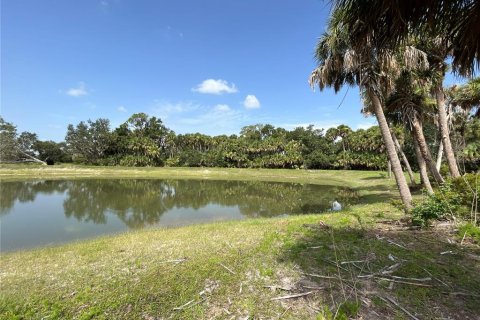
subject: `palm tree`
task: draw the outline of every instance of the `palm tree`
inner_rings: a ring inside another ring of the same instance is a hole
[[[452,88],[451,93],[451,104],[454,106],[458,106],[462,108],[467,114],[473,113],[475,117],[480,118],[480,78],[475,78],[470,80],[462,86]],[[476,107],[476,112],[474,112],[475,110]]]
[[[440,35],[448,41],[447,50],[453,58],[453,70],[462,75],[471,75],[480,65],[480,9],[480,1],[476,0],[364,0],[335,0],[334,5],[334,11],[338,9],[344,12],[343,22],[352,42],[352,47],[360,48],[373,42],[379,51],[386,48],[395,49],[402,45],[413,34],[423,37],[427,34],[435,36]]]
[[[445,61],[448,55],[448,49],[449,45],[447,39],[438,36],[433,38],[428,37],[428,31],[426,29],[425,34],[427,35],[417,40],[418,45],[420,49],[427,53],[429,61],[429,70],[424,74],[425,78],[429,79],[431,90],[436,102],[437,120],[440,133],[442,149],[441,151],[445,153],[446,160],[449,167],[450,175],[455,178],[460,176],[460,174],[450,138],[450,132],[448,124],[448,118],[445,100],[445,94],[443,88],[443,82],[447,68]]]
[[[415,147],[419,149],[422,159],[417,158],[420,168],[425,163],[437,183],[443,183],[444,181],[437,168],[427,144],[423,131],[423,122],[425,117],[428,116],[428,110],[433,110],[433,102],[427,96],[422,87],[415,85],[415,78],[412,72],[405,71],[397,78],[394,91],[390,95],[386,103],[388,115],[392,120],[400,123],[407,124],[407,128],[411,131],[414,139],[416,143]],[[422,181],[426,182],[429,176],[422,176]]]
[[[411,208],[411,194],[402,169],[382,106],[383,95],[382,91],[389,86],[390,78],[381,75],[384,73],[381,67],[387,62],[392,62],[393,55],[387,51],[383,52],[373,50],[372,45],[367,45],[357,51],[353,47],[347,29],[343,26],[344,14],[341,10],[334,10],[330,19],[327,32],[322,35],[317,45],[316,56],[319,66],[312,72],[309,82],[313,88],[317,83],[321,91],[326,87],[333,87],[337,93],[343,85],[359,85],[372,102],[374,114],[377,118],[387,152],[401,197],[403,203],[407,211]]]
[[[445,59],[449,54],[453,59],[453,70],[461,75],[470,76],[480,65],[480,13],[480,0],[423,0],[419,1],[407,0],[402,1],[386,0],[365,0],[361,1],[351,0],[336,0],[335,8],[344,12],[343,21],[353,47],[359,49],[374,42],[375,50],[396,49],[409,42],[412,35],[420,39],[436,39],[431,43],[441,45],[434,49],[432,56],[439,62],[431,64],[441,75],[434,87],[434,94],[437,101],[439,124],[442,142],[450,173],[454,178],[460,176],[450,139],[445,108],[445,97],[442,86],[442,82],[445,70]]]
[[[425,188],[428,194],[432,195],[434,193],[428,175],[426,164],[417,141],[416,139],[413,139],[415,151],[419,168],[421,181],[422,184]]]
[[[395,134],[394,130],[392,130],[391,134],[398,153],[399,153],[404,164],[407,172],[409,176],[410,182],[412,186],[415,186],[416,184],[415,180],[414,175],[407,157],[404,152],[400,143]]]

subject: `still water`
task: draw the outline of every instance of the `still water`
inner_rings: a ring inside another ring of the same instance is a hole
[[[138,229],[148,227],[167,227],[228,220],[238,220],[256,217],[270,217],[308,213],[319,213],[327,211],[331,206],[332,201],[336,200],[346,206],[357,201],[356,193],[350,189],[336,186],[292,183],[249,181],[169,180],[131,179],[88,179],[84,180],[37,180],[0,182],[0,222],[1,226],[0,245],[2,252],[49,245],[124,231],[130,229]]]

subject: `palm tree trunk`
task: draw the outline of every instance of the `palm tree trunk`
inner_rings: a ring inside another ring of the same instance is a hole
[[[416,184],[414,177],[413,172],[410,165],[408,160],[405,154],[402,149],[400,144],[394,132],[392,132],[392,138],[399,154],[400,154],[402,160],[408,173],[411,184],[414,185]]]
[[[388,157],[392,165],[392,170],[394,174],[397,186],[399,190],[400,196],[407,212],[412,208],[411,200],[412,202],[412,197],[404,174],[395,147],[387,121],[385,117],[383,109],[380,101],[376,95],[372,92],[368,92],[373,103],[375,115],[376,115],[387,153]]]
[[[413,116],[411,123],[412,123],[412,127],[414,134],[414,139],[416,139],[423,157],[430,172],[434,178],[437,183],[444,183],[444,179],[440,174],[436,167],[425,139],[423,131],[423,125],[420,119],[416,113]]]
[[[439,147],[437,155],[436,167],[438,171],[440,171],[442,162],[443,154],[444,147],[442,142],[440,142],[439,145]]]
[[[392,173],[392,169],[391,162],[389,159],[387,162],[387,170],[388,178],[391,179]]]
[[[415,136],[415,132],[413,131],[414,138],[413,140],[418,164],[420,172],[420,175],[422,183],[426,190],[428,194],[432,195],[434,193],[429,179],[426,165],[425,160],[422,155],[419,145],[417,141],[418,140]]]
[[[451,176],[455,178],[460,177],[460,173],[457,165],[453,149],[451,144],[448,126],[447,119],[447,115],[445,107],[444,96],[442,85],[438,85],[435,90],[435,96],[437,104],[439,120],[440,132],[442,141],[444,148],[445,153]]]

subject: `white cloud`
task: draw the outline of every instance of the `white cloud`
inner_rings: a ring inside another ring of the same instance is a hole
[[[356,128],[357,130],[360,129],[365,129],[365,130],[370,128],[376,125],[376,122],[374,121],[370,122],[361,123],[357,124]]]
[[[206,80],[205,80],[195,88],[192,88],[192,91],[201,93],[206,94],[214,94],[218,95],[226,93],[235,93],[239,91],[237,89],[234,83],[230,84],[225,80],[220,79],[214,80],[216,79],[208,79]]]
[[[230,111],[231,109],[228,105],[224,104],[219,104],[214,107],[214,109],[215,111],[226,112]]]
[[[167,101],[163,101],[155,100],[152,108],[151,108],[154,114],[159,117],[163,120],[176,115],[191,112],[198,110],[201,106],[192,102],[188,101],[181,101],[176,103],[172,103]]]
[[[127,109],[123,106],[119,106],[117,109],[117,111],[125,113],[126,111],[127,113]]]
[[[260,103],[258,99],[257,99],[255,95],[247,95],[243,103],[245,107],[245,108],[250,109],[260,108]]]
[[[167,127],[180,134],[199,132],[210,135],[227,134],[237,134],[244,125],[251,124],[253,121],[245,111],[232,108],[228,104],[206,105],[202,105],[198,103],[189,101],[180,101],[176,102],[160,101],[156,100],[150,108],[150,114],[162,119]]]
[[[203,107],[194,114],[189,114],[184,117],[177,119],[178,127],[184,127],[186,132],[193,132],[200,131],[213,134],[231,134],[239,132],[235,127],[240,123],[244,122],[247,118],[240,110],[233,110],[229,107],[225,105],[218,105],[213,107]],[[231,129],[235,128],[235,130]]]
[[[73,97],[79,97],[88,95],[88,91],[87,90],[84,82],[80,82],[77,87],[71,88],[67,90],[66,94]]]

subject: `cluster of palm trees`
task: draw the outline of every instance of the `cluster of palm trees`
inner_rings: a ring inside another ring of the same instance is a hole
[[[423,185],[429,193],[433,193],[429,173],[438,184],[444,183],[444,178],[440,173],[426,142],[423,131],[423,122],[432,118],[438,126],[442,147],[451,177],[459,177],[460,173],[451,143],[446,102],[443,81],[448,67],[445,59],[452,58],[452,69],[459,75],[469,77],[474,74],[480,60],[480,1],[445,0],[399,1],[367,0],[363,1],[347,0],[336,0],[329,19],[327,30],[319,39],[315,54],[318,64],[310,76],[311,87],[317,86],[322,90],[327,87],[333,87],[336,92],[346,85],[359,85],[364,103],[363,112],[373,114],[377,118],[385,147],[403,204],[407,211],[412,207],[412,197],[401,164],[398,145],[390,129],[394,123],[402,123],[412,135]],[[453,104],[471,108],[477,105],[478,79],[469,86],[463,86],[449,102]]]

